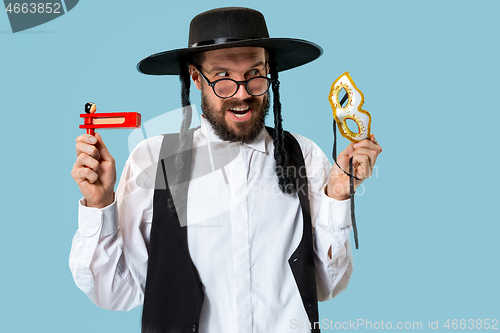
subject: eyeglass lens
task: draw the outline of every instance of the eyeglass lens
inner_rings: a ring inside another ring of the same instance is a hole
[[[269,86],[269,82],[266,78],[262,77],[256,77],[247,81],[245,85],[247,91],[250,95],[257,96],[264,94],[268,90]],[[232,80],[222,80],[217,82],[214,86],[214,90],[216,94],[220,97],[229,97],[233,95],[237,92],[238,87],[238,83]]]

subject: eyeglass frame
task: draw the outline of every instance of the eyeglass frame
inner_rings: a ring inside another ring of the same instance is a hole
[[[256,97],[261,96],[268,92],[271,85],[274,81],[274,80],[266,76],[257,76],[244,81],[237,81],[233,79],[229,78],[224,78],[216,80],[211,82],[202,72],[196,65],[197,72],[198,71],[209,86],[211,86],[213,91],[216,96],[222,99],[227,99],[232,97],[237,93],[239,89],[241,84],[244,84],[246,92],[250,95]],[[227,97],[222,97],[218,95],[215,91],[215,84],[223,80],[227,80],[235,82],[237,84],[237,88],[235,92],[231,95]],[[261,94],[257,95],[251,94],[248,90],[248,82],[257,78],[263,78],[267,80],[268,82],[268,86],[266,90]]]

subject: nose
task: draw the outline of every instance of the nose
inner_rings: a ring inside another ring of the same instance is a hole
[[[239,98],[239,99],[243,100],[248,98],[251,96],[247,91],[245,85],[245,83],[238,83],[238,89],[236,93],[233,97]]]

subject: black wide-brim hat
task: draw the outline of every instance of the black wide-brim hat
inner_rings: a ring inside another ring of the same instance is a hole
[[[180,66],[185,66],[187,61],[191,60],[194,54],[217,49],[240,47],[262,47],[268,50],[273,55],[279,71],[283,71],[303,65],[316,59],[322,54],[322,49],[319,45],[305,40],[289,38],[270,38],[264,16],[259,12],[253,9],[233,7],[215,9],[202,13],[193,18],[190,25],[188,47],[157,53],[145,58],[138,63],[137,68],[139,72],[152,75],[180,75]]]

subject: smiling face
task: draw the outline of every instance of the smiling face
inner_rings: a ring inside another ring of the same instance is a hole
[[[205,117],[211,124],[215,132],[221,139],[226,141],[247,143],[253,141],[260,133],[265,124],[265,118],[268,112],[269,106],[268,93],[261,96],[250,96],[242,83],[234,96],[225,99],[218,97],[198,71],[194,65],[190,65],[190,74],[196,86],[202,93],[202,109]],[[266,52],[263,48],[253,47],[241,47],[216,50],[204,52],[199,59],[198,69],[203,73],[210,82],[225,78],[229,78],[238,81],[245,81],[256,76],[267,76]]]

